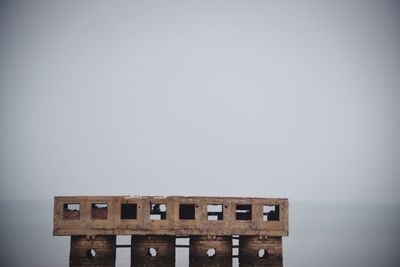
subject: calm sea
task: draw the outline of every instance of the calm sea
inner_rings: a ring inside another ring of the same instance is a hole
[[[313,266],[336,267],[340,266],[379,267],[395,267],[400,266],[400,205],[394,204],[318,203],[304,203],[290,202],[289,222],[289,236],[283,239],[284,255],[284,267],[308,267]],[[26,266],[48,267],[63,266],[68,266],[69,246],[69,237],[52,237],[52,211],[53,199],[43,201],[3,201],[0,205],[0,266],[9,266],[13,267]],[[129,249],[120,247],[117,251],[117,266],[129,266]],[[188,260],[188,249],[177,249],[177,266],[187,266]],[[117,242],[126,243],[126,238],[120,237]],[[236,260],[233,266],[237,266]]]

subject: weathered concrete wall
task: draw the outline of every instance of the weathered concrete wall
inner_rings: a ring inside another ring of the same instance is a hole
[[[164,197],[92,196],[84,196],[80,197],[55,197],[54,210],[54,235],[145,235],[149,234],[158,235],[253,235],[288,236],[288,200],[275,198],[243,198],[221,197],[180,197],[176,196]],[[223,215],[221,220],[209,220],[207,206],[213,204],[217,204],[223,206]],[[265,213],[262,207],[266,205],[270,205],[279,208],[279,217],[275,220],[265,220]],[[161,220],[153,219],[151,204],[158,204],[165,205],[166,211],[160,216]],[[134,218],[126,219],[122,218],[122,207],[127,204],[135,205]],[[79,212],[64,209],[68,202],[79,206]],[[238,214],[236,209],[240,207],[250,206],[249,214],[244,213]],[[187,209],[182,209],[182,205],[191,205],[194,209],[182,217],[182,211],[187,212]],[[94,204],[107,205],[107,207],[95,207]],[[186,218],[192,215],[193,219]]]
[[[165,266],[169,267],[175,266],[175,236],[151,235],[142,236],[136,235],[138,236],[132,236],[131,247],[131,267],[145,267]]]
[[[246,266],[282,266],[282,237],[251,236],[239,236],[239,262],[241,267]]]
[[[71,236],[70,259],[70,267],[82,267],[87,266],[96,267],[94,266],[102,267],[109,266],[107,267],[115,266],[116,252],[116,236],[97,236],[93,237],[81,236]]]
[[[115,266],[116,248],[116,235],[132,235],[131,256],[132,266],[175,266],[175,236],[190,236],[189,258],[191,267],[202,266],[232,266],[232,235],[239,236],[239,258],[240,266],[282,266],[282,236],[288,236],[288,200],[279,198],[198,197],[183,197],[179,196],[161,197],[96,196],[80,196],[76,197],[54,197],[54,235],[71,235],[70,266]],[[210,249],[215,250],[215,254],[206,252]],[[259,256],[261,249],[264,255]]]
[[[189,255],[190,267],[217,266],[232,266],[232,236],[190,236],[190,242]]]

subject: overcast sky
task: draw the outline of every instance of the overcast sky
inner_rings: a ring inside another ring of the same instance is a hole
[[[291,200],[400,202],[400,3],[393,1],[113,1],[26,1],[1,1],[0,15],[0,198],[49,198],[55,195],[202,195],[287,197]]]

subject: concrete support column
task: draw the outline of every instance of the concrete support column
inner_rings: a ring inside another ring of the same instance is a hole
[[[103,236],[97,235],[99,236],[71,236],[70,259],[70,267],[93,266],[101,267],[102,266],[115,266],[116,252],[116,235],[111,235]]]
[[[159,235],[136,235],[132,236],[131,247],[131,267],[139,267],[164,266],[168,266],[175,267],[175,236]]]
[[[282,263],[282,237],[253,236],[239,236],[239,262],[241,267],[254,266],[262,266],[279,267],[283,266]]]
[[[190,267],[205,266],[232,266],[232,236],[190,236],[190,244],[189,255]]]

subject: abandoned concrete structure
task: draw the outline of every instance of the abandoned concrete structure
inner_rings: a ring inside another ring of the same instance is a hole
[[[175,266],[175,248],[180,247],[189,247],[189,266],[232,266],[232,257],[238,257],[240,266],[282,266],[282,236],[288,236],[288,200],[275,198],[202,197],[184,197],[180,196],[160,197],[100,196],[79,196],[75,197],[54,197],[54,226],[53,235],[62,236],[71,236],[70,259],[70,267],[85,266],[115,266],[116,254],[116,249],[120,247],[131,247],[131,266]],[[131,235],[131,245],[116,245],[116,235]],[[189,237],[189,245],[176,245],[176,238]],[[238,249],[238,253],[233,255],[233,248]],[[239,241],[236,245],[232,241]]]

